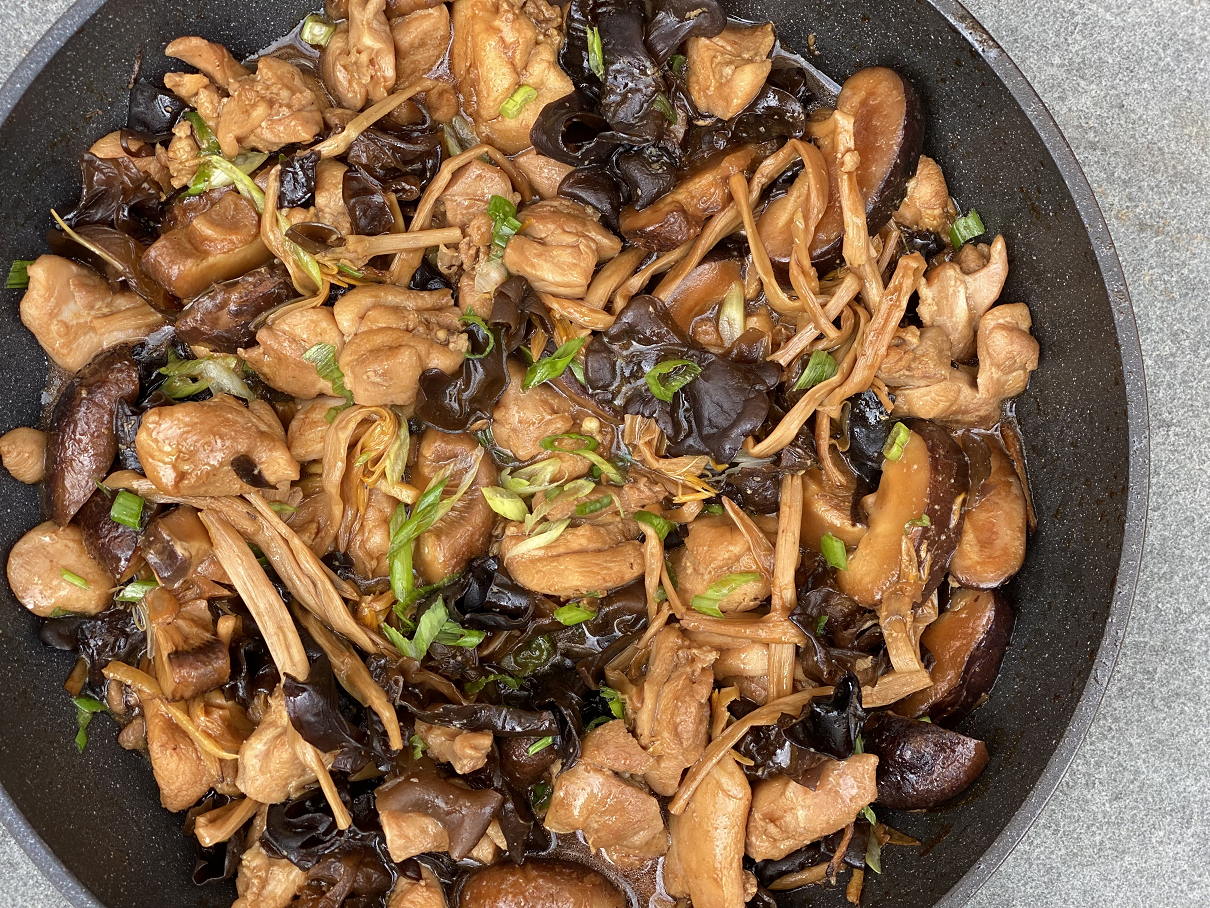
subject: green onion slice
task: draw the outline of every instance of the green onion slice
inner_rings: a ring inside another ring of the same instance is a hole
[[[815,351],[811,356],[806,366],[791,390],[797,391],[811,388],[835,376],[837,372],[837,364],[831,354],[825,351]]]
[[[154,580],[147,580],[143,581],[135,581],[130,583],[119,592],[115,597],[115,601],[136,603],[141,601],[146,594],[159,586],[158,582]]]
[[[195,111],[186,111],[185,118],[192,126],[200,151],[204,155],[221,156],[221,148],[217,139],[213,132],[199,113]]]
[[[950,229],[950,239],[953,247],[956,251],[967,242],[984,234],[986,229],[977,211],[972,208],[967,215],[957,218]]]
[[[331,39],[336,29],[336,25],[320,15],[312,13],[304,19],[300,32],[301,39],[308,44],[319,47],[325,47]]]
[[[553,523],[548,522],[543,525],[541,531],[525,539],[514,547],[511,554],[518,555],[544,547],[554,542],[570,524],[570,519],[566,518]]]
[[[910,430],[902,422],[896,422],[892,428],[883,449],[883,454],[886,459],[896,463],[902,456],[904,449],[910,438]]]
[[[24,289],[28,287],[29,282],[29,278],[27,270],[29,265],[33,264],[33,260],[16,260],[11,265],[6,281],[6,289]]]
[[[600,511],[612,504],[612,495],[607,494],[591,501],[579,503],[575,508],[575,514],[579,517],[584,517]]]
[[[528,747],[527,753],[532,756],[553,745],[554,740],[553,736],[546,736],[541,738]]]
[[[560,623],[566,626],[573,626],[595,618],[598,612],[587,608],[579,603],[570,603],[555,610],[553,615]]]
[[[589,66],[592,72],[601,80],[605,80],[605,66],[603,52],[602,41],[598,27],[589,27],[587,31],[589,62]]]
[[[538,97],[538,90],[528,85],[522,84],[500,105],[499,115],[508,119],[514,119],[518,117],[524,107]]]
[[[639,510],[634,514],[634,518],[639,522],[647,527],[657,535],[661,541],[664,541],[669,533],[674,529],[674,524],[661,516],[655,514],[644,510]]]
[[[912,528],[919,527],[927,527],[931,526],[931,521],[927,514],[923,514],[919,517],[906,522],[904,531],[905,535],[909,534]]]
[[[676,123],[677,119],[677,115],[673,106],[667,97],[663,92],[658,92],[653,100],[653,106],[663,114],[670,123]]]
[[[87,729],[95,713],[109,711],[105,704],[93,698],[85,696],[72,697],[77,710],[78,730],[74,740],[79,752],[83,753],[88,741]]]
[[[758,572],[741,572],[729,574],[717,581],[710,584],[705,593],[692,597],[690,604],[694,609],[709,616],[719,618],[724,617],[717,604],[745,585],[760,580],[761,576]]]
[[[523,390],[529,390],[538,385],[556,378],[562,374],[586,341],[587,337],[576,337],[561,345],[551,356],[541,358],[527,368],[523,384]]]
[[[598,690],[607,703],[613,716],[618,719],[624,718],[624,704],[621,693],[610,687],[602,685]]]
[[[83,577],[65,568],[60,571],[62,579],[79,588],[86,590],[90,589],[89,581]]]
[[[516,493],[505,488],[491,486],[481,488],[481,493],[494,512],[509,520],[518,521],[524,521],[529,515],[529,511],[524,501]]]
[[[826,626],[828,619],[828,615],[822,615],[817,619],[816,626],[816,634],[822,634]]]
[[[683,74],[686,67],[687,59],[685,55],[679,54],[675,54],[670,57],[668,62],[669,68],[674,74],[679,76]]]
[[[646,382],[653,395],[662,401],[670,402],[674,394],[697,377],[701,372],[701,367],[692,361],[683,359],[661,361],[646,374]]]
[[[844,542],[830,533],[825,533],[821,539],[820,549],[829,565],[838,570],[847,570],[847,551]]]
[[[488,683],[497,682],[503,684],[512,690],[520,689],[521,681],[508,674],[494,673],[485,676],[477,680],[467,683],[464,687],[465,694],[474,695],[481,691]]]
[[[353,404],[353,396],[345,386],[343,373],[336,361],[336,350],[333,344],[317,343],[308,349],[303,355],[303,359],[314,366],[320,378],[330,384],[335,395],[344,397],[349,404]]]
[[[419,760],[427,749],[427,745],[417,734],[411,736],[408,742],[412,748],[412,755],[414,760]]]
[[[136,494],[121,489],[117,494],[111,506],[110,515],[111,520],[126,527],[137,530],[140,528],[142,514],[144,506],[144,500]]]
[[[495,345],[495,337],[485,321],[480,317],[473,313],[469,313],[461,316],[459,320],[460,324],[474,324],[481,328],[488,338],[488,343],[486,348],[482,352],[477,354],[468,352],[464,355],[468,359],[476,359],[484,357],[494,349]]]

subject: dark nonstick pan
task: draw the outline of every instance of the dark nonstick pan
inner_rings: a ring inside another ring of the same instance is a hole
[[[979,782],[955,804],[932,814],[887,814],[891,824],[925,843],[921,849],[885,849],[882,875],[868,874],[863,905],[877,908],[963,905],[1015,845],[1054,791],[1093,718],[1120,647],[1138,575],[1147,497],[1148,437],[1141,354],[1125,284],[1104,220],[1072,153],[1037,96],[991,37],[954,0],[739,0],[734,15],[774,21],[786,46],[802,51],[814,34],[812,63],[838,81],[865,64],[890,65],[913,80],[928,111],[926,152],[939,160],[963,209],[975,205],[990,229],[1006,235],[1013,269],[1002,299],[1029,303],[1043,360],[1016,409],[1025,434],[1039,524],[1025,567],[1009,589],[1019,615],[1012,644],[990,702],[971,716],[962,729],[987,741],[993,760]],[[123,751],[100,719],[84,756],[74,746],[76,711],[60,686],[72,666],[70,656],[41,646],[34,618],[0,589],[0,691],[7,706],[0,743],[0,816],[37,864],[75,905],[99,908],[228,907],[234,887],[193,887],[194,850],[177,817],[159,808],[157,789],[144,757]],[[79,194],[78,156],[99,136],[124,124],[127,84],[141,55],[143,76],[157,80],[168,67],[162,49],[172,37],[195,33],[227,44],[237,55],[254,53],[318,5],[310,0],[80,0],[35,48],[0,93],[0,224],[0,264],[44,252],[49,208],[70,209]],[[1,430],[39,423],[46,359],[17,317],[18,291],[2,291],[4,311],[0,324],[4,362]],[[0,549],[4,552],[41,517],[38,491],[1,477]],[[844,902],[843,895],[812,888],[783,897],[783,908]]]

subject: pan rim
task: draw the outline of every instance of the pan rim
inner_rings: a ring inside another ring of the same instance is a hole
[[[927,0],[1002,82],[1041,139],[1071,195],[1091,243],[1110,302],[1122,365],[1126,398],[1129,457],[1126,510],[1121,554],[1105,627],[1089,677],[1054,752],[1031,791],[987,849],[933,908],[960,908],[968,902],[1015,849],[1057,790],[1090,728],[1106,692],[1122,646],[1137,589],[1146,531],[1150,463],[1148,409],[1143,359],[1135,316],[1121,263],[1099,203],[1070,146],[1047,107],[1006,51],[958,0]],[[76,0],[23,58],[0,89],[0,128],[49,61],[108,0]],[[107,908],[65,866],[16,806],[6,789],[0,784],[0,820],[33,863],[75,908]]]

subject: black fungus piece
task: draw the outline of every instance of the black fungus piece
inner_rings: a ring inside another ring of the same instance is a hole
[[[862,707],[860,683],[854,674],[846,673],[836,684],[833,694],[826,697],[818,697],[812,700],[803,716],[785,731],[787,739],[794,743],[839,760],[846,759],[854,754],[856,740],[864,725],[866,714]]]
[[[394,217],[385,197],[382,185],[360,166],[354,165],[347,169],[343,176],[342,190],[344,203],[352,224],[354,233],[367,236],[377,236],[388,232],[394,226]]]
[[[468,354],[456,373],[448,374],[438,369],[426,369],[420,376],[414,415],[426,423],[447,432],[466,432],[471,424],[490,417],[495,406],[509,384],[504,343],[499,330],[486,329],[476,321],[467,321],[463,326],[471,345]]]
[[[465,591],[456,599],[450,601],[448,607],[453,617],[464,627],[488,631],[519,630],[529,627],[539,602],[548,602],[545,597],[524,588],[511,579],[494,558],[484,558],[472,564],[465,575],[467,580]]]
[[[619,3],[615,8],[601,14],[597,20],[606,67],[604,83],[599,102],[599,110],[612,129],[631,145],[649,145],[661,140],[669,120],[656,102],[661,94],[667,103],[667,89],[659,66],[648,52],[643,42],[644,22],[642,13],[637,4]]]
[[[592,69],[589,47],[588,29],[596,27],[597,14],[609,4],[600,0],[571,0],[567,7],[564,24],[565,40],[559,54],[559,62],[562,69],[567,73],[576,89],[583,94],[585,98],[594,103],[599,99],[602,81]]]
[[[408,707],[415,717],[430,724],[439,725],[470,731],[490,731],[497,735],[542,737],[558,735],[560,731],[559,721],[550,710],[536,711],[513,708],[489,703],[475,703],[462,705],[450,704],[437,705],[430,708],[414,708],[405,700],[404,705]]]
[[[613,231],[618,231],[618,220],[622,204],[622,192],[617,182],[610,173],[608,168],[602,165],[590,165],[577,168],[563,178],[558,187],[559,196],[580,202],[599,212],[604,223]]]
[[[137,666],[146,651],[146,634],[135,625],[133,614],[130,609],[117,605],[107,609],[92,618],[74,617],[51,618],[44,621],[38,635],[44,644],[63,650],[72,650],[88,664],[87,684],[93,693],[103,699],[106,680],[102,672],[104,667],[114,660]]]
[[[621,152],[615,157],[614,166],[625,183],[630,195],[630,204],[637,210],[643,210],[676,186],[677,163],[667,151],[659,147],[652,146],[644,148],[636,148]]]
[[[149,82],[139,81],[132,86],[129,93],[126,129],[148,142],[163,142],[171,139],[173,129],[188,105],[174,94]]]
[[[545,106],[532,126],[530,137],[535,149],[544,155],[574,167],[589,164],[606,162],[617,148],[629,141],[626,137],[612,130],[606,119],[591,108],[592,101],[579,93],[574,92]]]
[[[777,459],[756,466],[738,468],[726,473],[720,492],[733,500],[744,509],[757,513],[766,514],[776,513],[780,506],[781,479],[785,476],[804,472],[818,464],[813,436],[805,433],[781,451]]]
[[[380,126],[365,130],[353,143],[344,157],[350,166],[357,166],[388,188],[393,190],[392,181],[408,176],[418,179],[421,184],[427,184],[436,174],[442,159],[442,131],[428,125],[389,131]]]
[[[900,225],[900,229],[906,252],[910,254],[918,251],[926,260],[930,260],[944,251],[946,247],[945,240],[938,234],[926,228],[915,229]]]
[[[153,237],[159,224],[162,208],[159,188],[125,157],[105,159],[86,152],[80,159],[82,186],[81,196],[77,205],[63,220],[74,228],[89,225],[109,226],[132,237]]]
[[[337,750],[341,752],[332,768],[344,772],[354,772],[364,766],[370,757],[366,735],[342,713],[337,683],[327,656],[320,652],[312,661],[310,672],[306,681],[300,681],[288,675],[283,679],[282,686],[286,708],[292,725],[304,739],[325,753]]]
[[[874,391],[866,391],[848,399],[847,429],[849,444],[844,456],[855,473],[871,488],[877,488],[882,473],[883,449],[894,423]]]
[[[248,820],[243,827],[227,840],[210,847],[203,847],[193,835],[197,818],[232,801],[228,796],[212,794],[187,812],[184,827],[184,833],[193,840],[196,858],[192,878],[195,885],[201,886],[232,879],[237,872],[244,849],[245,836],[244,831],[253,820]]]
[[[811,90],[812,81],[808,76],[803,66],[795,57],[784,54],[775,54],[767,84],[790,94],[806,109],[812,110],[821,103]]]
[[[317,166],[321,157],[318,152],[311,151],[304,154],[292,156],[281,165],[278,208],[309,208],[315,204],[315,196],[317,173]]]
[[[793,137],[801,137],[806,129],[807,117],[802,105],[790,92],[765,84],[757,95],[731,122],[731,139],[737,143],[758,143]]]
[[[660,65],[664,64],[684,41],[691,37],[713,37],[722,32],[727,22],[727,17],[722,5],[716,0],[656,0],[652,4],[645,37],[646,46],[655,62]]]
[[[595,336],[585,347],[585,384],[599,401],[613,405],[626,413],[654,418],[668,437],[670,456],[707,454],[721,464],[733,460],[745,438],[759,430],[770,410],[770,393],[780,380],[780,371],[774,363],[743,364],[715,355],[696,344],[674,321],[663,302],[654,296],[639,296],[632,299],[609,330]],[[654,396],[645,377],[660,362],[687,358],[700,368],[700,373],[666,402]]]

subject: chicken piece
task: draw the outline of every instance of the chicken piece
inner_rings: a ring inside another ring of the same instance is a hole
[[[658,794],[669,796],[675,793],[684,770],[700,758],[708,741],[710,714],[709,700],[713,685],[712,666],[719,652],[708,646],[691,644],[676,626],[670,624],[657,633],[651,645],[646,676],[635,702],[627,706],[635,710],[635,738],[654,757],[655,765],[643,775],[647,783]]]
[[[343,398],[329,396],[323,396],[303,402],[290,423],[287,434],[288,446],[291,454],[300,464],[322,459],[327,431],[331,424],[327,418],[328,411],[335,407],[342,407],[346,402]]]
[[[240,276],[269,262],[273,257],[260,238],[260,217],[252,204],[235,191],[224,192],[210,207],[192,218],[186,226],[167,231],[149,247],[142,260],[142,269],[175,296],[186,299],[196,296],[212,284]]]
[[[145,599],[154,640],[154,661],[157,681],[168,700],[188,700],[225,684],[230,676],[230,659],[228,647],[216,636],[213,618],[205,601],[180,603],[174,595],[161,586],[147,593]]]
[[[923,387],[945,381],[949,374],[951,365],[951,346],[949,336],[938,327],[917,328],[913,325],[903,328],[897,329],[877,374],[887,387],[894,389]]]
[[[154,408],[143,416],[136,438],[136,451],[147,476],[160,491],[173,495],[241,495],[267,484],[271,486],[299,479],[299,465],[289,453],[284,432],[271,407],[261,401],[254,401],[247,409],[230,395],[220,395],[209,400]]]
[[[845,760],[825,763],[815,791],[779,775],[757,784],[752,795],[752,807],[746,834],[746,853],[755,860],[778,860],[806,845],[843,828],[854,820],[862,808],[873,802],[877,795],[876,778],[877,757],[872,754],[857,754]]]
[[[755,146],[745,145],[733,150],[717,153],[682,179],[675,188],[641,211],[629,206],[624,207],[620,216],[620,231],[631,243],[653,251],[670,251],[699,234],[707,218],[720,211],[730,203],[729,178],[736,173],[748,174],[756,162],[757,152]]]
[[[19,482],[33,484],[42,480],[45,474],[45,466],[47,439],[46,434],[40,430],[26,427],[18,427],[0,436],[0,457],[4,468]]]
[[[370,312],[381,307],[418,312],[433,312],[441,315],[441,324],[448,326],[456,323],[458,315],[453,309],[453,300],[450,290],[419,291],[388,284],[366,284],[351,290],[336,301],[333,310],[337,323],[347,340],[357,333],[366,315]],[[378,312],[379,326],[386,323],[382,319],[391,317]]]
[[[919,160],[916,173],[908,183],[904,200],[894,215],[894,220],[901,225],[917,230],[922,229],[945,235],[957,214],[950,196],[944,175],[940,167],[932,158],[922,155]]]
[[[315,345],[324,344],[334,347],[337,358],[344,346],[344,337],[338,326],[332,308],[316,307],[287,312],[270,325],[260,328],[256,335],[257,346],[238,351],[239,355],[259,376],[266,384],[289,395],[305,399],[336,394],[331,383],[320,376],[315,364],[304,359],[304,355]]]
[[[1031,319],[1026,304],[1007,304],[991,309],[979,322],[977,347],[979,362],[977,378],[970,367],[953,368],[945,381],[924,388],[898,389],[892,416],[915,416],[936,421],[948,426],[990,428],[999,419],[1002,402],[1021,393],[1027,386],[1030,373],[1038,367],[1040,347],[1030,335]]]
[[[272,152],[291,144],[310,144],[323,129],[323,102],[314,92],[298,67],[274,56],[261,56],[258,61],[256,74],[239,80],[232,85],[229,98],[222,103],[218,120],[214,130],[224,157],[234,158],[244,149]]]
[[[239,81],[250,76],[251,72],[236,61],[227,48],[222,45],[194,36],[187,36],[176,39],[168,44],[164,52],[166,56],[180,60],[198,70],[210,81],[228,93],[232,92]]]
[[[571,199],[556,198],[533,203],[517,215],[523,226],[521,231],[510,239],[505,249],[503,261],[510,273],[524,276],[534,289],[570,299],[581,299],[585,296],[596,266],[611,259],[621,251],[621,242],[613,233],[599,224],[597,212]]]
[[[171,175],[167,150],[158,144],[149,147],[150,154],[139,153],[149,144],[133,136],[127,135],[124,148],[121,131],[114,131],[101,138],[89,149],[89,153],[103,159],[125,159],[164,192],[170,192],[172,188]]]
[[[114,579],[101,564],[90,557],[85,546],[82,531],[74,525],[61,527],[52,521],[45,521],[29,531],[15,543],[9,553],[7,565],[7,576],[10,588],[19,602],[36,616],[48,617],[57,612],[85,615],[96,615],[110,604]]]
[[[420,865],[420,880],[414,880],[401,873],[388,901],[387,908],[447,908],[443,887],[433,871],[424,865]]]
[[[321,68],[324,85],[339,105],[353,111],[360,111],[369,104],[382,100],[393,90],[396,82],[396,54],[391,28],[386,15],[386,0],[348,0],[347,21],[340,23],[322,52]]]
[[[270,857],[256,837],[253,845],[244,852],[240,861],[236,885],[238,897],[231,908],[288,908],[306,881],[306,872],[300,869],[287,859]]]
[[[772,23],[752,26],[729,25],[715,37],[691,37],[687,43],[687,84],[692,100],[701,113],[728,120],[734,117],[756,97],[770,72],[772,63],[769,57],[775,41]]]
[[[438,200],[438,210],[444,212],[444,222],[446,226],[468,227],[475,218],[486,213],[492,195],[500,196],[516,204],[520,203],[520,195],[514,191],[511,181],[501,169],[493,164],[475,160],[457,170]]]
[[[567,528],[558,538],[543,547],[518,554],[513,552],[527,536],[521,523],[510,523],[501,542],[501,557],[510,576],[527,589],[562,599],[579,598],[591,591],[606,591],[618,588],[642,576],[646,567],[642,547],[635,539],[638,531],[618,521],[602,521]]]
[[[582,759],[600,769],[620,773],[641,774],[651,769],[655,761],[639,744],[627,728],[624,720],[616,719],[598,726],[585,735],[582,744]]]
[[[354,232],[348,211],[344,203],[343,190],[344,176],[348,169],[347,165],[337,160],[327,159],[317,164],[314,215],[314,220],[331,226],[343,235],[348,235]]]
[[[694,908],[742,908],[746,901],[743,862],[747,821],[752,798],[750,786],[743,771],[733,758],[727,755],[703,779],[683,813],[670,818],[671,845],[665,867],[665,885],[670,895],[688,897]]]
[[[382,578],[388,576],[390,568],[387,555],[390,542],[390,520],[398,501],[378,489],[370,489],[366,506],[353,524],[346,552],[352,557],[354,571],[359,577],[367,579]]]
[[[416,570],[424,584],[432,584],[463,571],[473,558],[486,553],[490,541],[496,515],[479,490],[496,484],[498,477],[490,456],[479,456],[483,450],[472,436],[465,434],[450,434],[429,427],[421,436],[410,481],[421,489],[427,488],[437,474],[447,466],[451,469],[445,492],[450,495],[461,483],[479,455],[478,471],[464,495],[445,516],[416,540],[413,559]]]
[[[429,724],[417,719],[415,723],[415,732],[426,745],[428,755],[435,760],[451,764],[457,774],[469,773],[484,767],[493,742],[493,734],[488,731],[468,731]]]
[[[174,189],[181,189],[189,185],[194,178],[201,163],[200,148],[194,136],[192,127],[188,120],[182,119],[173,127],[173,136],[169,144],[166,154],[170,185]],[[164,80],[169,81],[167,75]]]
[[[362,320],[357,332],[346,344],[339,360],[346,387],[353,395],[356,403],[367,406],[410,405],[415,401],[420,374],[433,367],[450,375],[460,368],[469,343],[458,321],[460,314],[455,308],[418,311],[379,306],[369,311]]]
[[[918,314],[925,327],[937,326],[946,333],[951,343],[951,356],[957,362],[967,362],[975,352],[976,328],[982,317],[998,299],[1008,273],[1006,246],[1002,236],[997,236],[990,247],[985,244],[964,246],[955,260],[937,265],[921,277],[917,287],[919,295]]]
[[[526,391],[522,389],[526,367],[511,359],[508,364],[510,382],[494,409],[492,421],[493,436],[498,446],[508,451],[521,463],[553,457],[560,461],[560,468],[550,481],[561,483],[582,477],[589,472],[591,465],[587,459],[573,454],[550,452],[541,447],[541,440],[549,436],[569,433],[584,434],[582,425],[573,414],[573,403],[546,382]]]
[[[147,744],[154,777],[159,787],[162,807],[174,812],[188,809],[209,791],[216,777],[214,768],[187,733],[178,725],[164,706],[164,701],[157,697],[144,697],[142,705],[146,728]]]
[[[531,186],[540,199],[551,199],[557,197],[559,186],[563,180],[574,168],[555,159],[543,156],[531,148],[514,157],[514,163],[530,182]]]
[[[391,27],[396,64],[396,87],[402,89],[437,69],[445,57],[450,45],[451,35],[449,10],[445,3],[437,3],[429,8],[417,10],[393,21]]]
[[[20,317],[53,362],[67,372],[76,372],[101,351],[122,343],[143,340],[165,322],[140,296],[128,291],[114,292],[104,278],[90,268],[57,256],[44,255],[28,266],[29,286],[20,303]]]
[[[246,796],[265,804],[279,803],[296,797],[316,781],[316,776],[297,756],[291,743],[288,727],[289,719],[280,685],[269,698],[267,708],[261,722],[239,750],[237,785]]]
[[[506,154],[515,154],[530,146],[530,132],[544,105],[568,95],[575,89],[570,77],[559,66],[557,56],[563,42],[562,11],[544,0],[455,0],[453,8],[453,40],[450,52],[450,67],[464,106],[481,140],[494,145]],[[500,107],[522,84],[537,90],[537,96],[522,107],[515,118],[500,115]]]
[[[685,545],[670,552],[669,556],[677,577],[677,591],[682,601],[689,602],[695,596],[706,593],[711,584],[721,580],[731,574],[759,572],[759,566],[746,539],[733,521],[725,515],[699,517],[691,523]],[[752,609],[770,596],[771,590],[769,583],[762,577],[739,587],[716,604],[724,612],[740,612]]]

